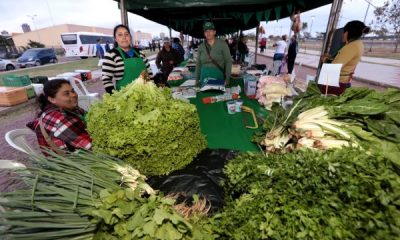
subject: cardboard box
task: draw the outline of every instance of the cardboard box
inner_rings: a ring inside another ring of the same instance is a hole
[[[23,103],[28,101],[28,96],[25,88],[23,87],[0,87],[0,106],[13,106],[18,104]]]

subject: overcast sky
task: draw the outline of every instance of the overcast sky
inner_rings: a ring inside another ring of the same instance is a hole
[[[6,30],[10,33],[15,32],[22,32],[21,24],[26,23],[30,25],[32,30],[62,24],[75,24],[111,28],[120,23],[120,14],[117,3],[112,0],[0,0],[0,31]],[[344,0],[342,11],[338,27],[342,27],[347,22],[351,20],[359,20],[363,21],[368,5],[366,0]],[[314,37],[316,32],[325,32],[331,5],[329,5],[313,10],[301,14],[301,21],[307,22],[312,31]],[[136,15],[128,13],[130,27],[135,31],[149,32],[154,36],[159,36],[160,32],[164,32],[168,36],[168,28],[145,19]],[[287,34],[289,31],[290,22],[288,18],[262,24],[266,30],[268,35],[276,35]],[[374,17],[373,12],[374,8],[371,5],[366,20],[367,26]],[[376,6],[382,6],[385,0],[367,0]],[[28,15],[33,16],[33,21]],[[314,21],[311,20],[314,15]]]

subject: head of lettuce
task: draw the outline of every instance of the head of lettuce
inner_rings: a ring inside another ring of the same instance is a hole
[[[156,88],[155,84],[137,80],[129,85],[112,95],[105,95],[102,102],[98,102],[92,106],[87,116],[88,131],[92,138],[94,151],[117,157],[124,160],[144,174],[149,175],[164,175],[176,170],[183,168],[191,162],[196,155],[206,147],[206,141],[200,130],[199,118],[195,106],[179,100],[173,99],[169,90]]]

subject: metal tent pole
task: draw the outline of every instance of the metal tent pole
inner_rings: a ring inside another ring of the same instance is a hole
[[[326,31],[326,35],[324,40],[323,47],[321,51],[321,60],[324,55],[328,53],[331,46],[332,39],[335,31],[336,29],[342,6],[343,0],[334,0],[331,9],[330,14]],[[316,82],[318,80],[321,68],[323,63],[320,61],[318,66],[316,78]]]
[[[255,51],[254,64],[257,64],[257,60],[258,44],[258,39],[259,33],[260,23],[256,29],[256,38],[255,47]]]
[[[129,28],[128,18],[125,4],[125,0],[120,0],[120,4],[121,20],[122,24],[126,25]]]

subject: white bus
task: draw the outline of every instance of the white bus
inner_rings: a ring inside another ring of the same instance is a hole
[[[61,37],[62,47],[64,48],[66,57],[73,57],[78,56],[82,58],[92,57],[96,56],[96,45],[99,38],[101,41],[101,45],[105,51],[105,45],[108,40],[111,49],[113,47],[114,39],[112,35],[106,35],[101,33],[85,32],[70,32],[68,33],[61,33]]]

